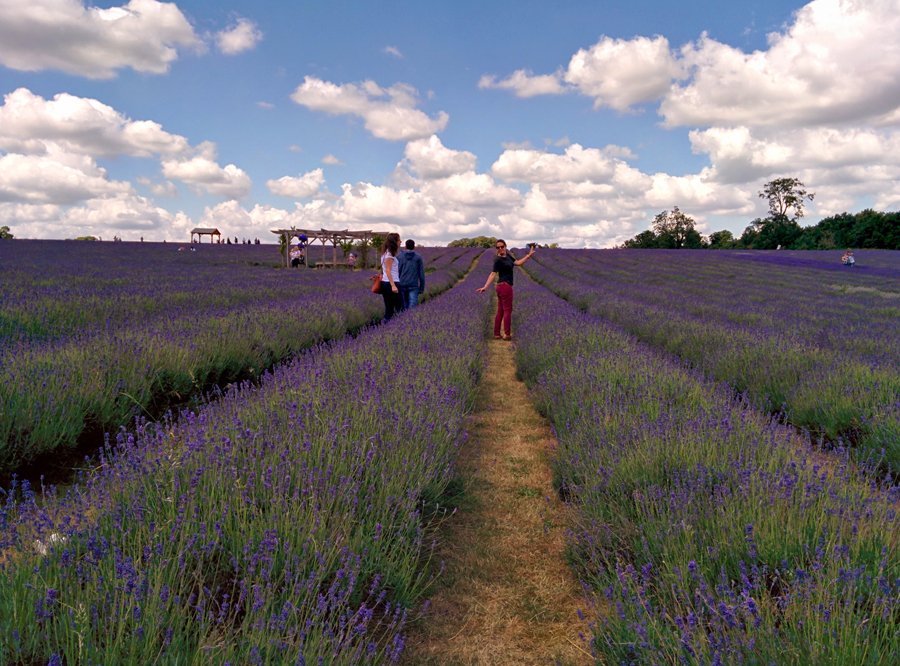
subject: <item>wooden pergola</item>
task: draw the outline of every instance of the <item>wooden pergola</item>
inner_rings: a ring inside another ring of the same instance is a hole
[[[210,236],[210,242],[214,244],[213,236],[218,236],[221,241],[221,234],[217,228],[194,228],[191,232],[191,244],[194,244],[194,236],[197,235],[197,241],[198,243],[202,242],[202,238],[205,234]]]
[[[300,235],[306,235],[309,247],[317,241],[322,243],[322,262],[316,262],[326,266],[339,266],[337,258],[337,247],[341,242],[366,240],[371,241],[373,236],[386,237],[391,231],[374,231],[370,230],[360,231],[354,231],[346,230],[338,231],[321,229],[317,230],[297,229],[278,229],[271,232],[284,239],[285,247],[289,248],[291,239]],[[325,245],[330,242],[333,246],[331,263],[325,259]],[[284,254],[284,267],[290,266],[289,251]],[[309,266],[309,254],[307,253],[306,265]]]

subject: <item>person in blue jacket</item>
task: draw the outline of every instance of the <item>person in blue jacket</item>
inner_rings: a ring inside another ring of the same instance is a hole
[[[425,285],[424,260],[415,250],[415,242],[410,239],[405,242],[406,250],[398,255],[400,277],[399,286],[403,304],[403,310],[417,306],[419,297],[424,291]]]

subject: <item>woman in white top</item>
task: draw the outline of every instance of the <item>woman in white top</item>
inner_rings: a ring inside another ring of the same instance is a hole
[[[382,279],[380,291],[383,297],[385,305],[385,313],[383,321],[389,321],[395,313],[402,309],[402,297],[399,290],[399,263],[396,257],[400,247],[400,236],[396,233],[389,233],[385,241],[381,257]]]

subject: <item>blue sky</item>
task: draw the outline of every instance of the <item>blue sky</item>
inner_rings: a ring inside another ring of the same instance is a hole
[[[635,2],[273,3],[131,2],[85,4],[79,0],[0,1],[0,221],[19,237],[58,238],[87,234],[182,241],[193,226],[216,226],[231,236],[270,238],[273,228],[396,229],[404,236],[435,243],[482,234],[576,246],[609,247],[647,228],[656,212],[676,206],[696,219],[702,232],[729,229],[737,234],[766,208],[756,195],[766,179],[797,176],[817,195],[806,220],[871,206],[895,211],[900,203],[900,109],[900,0],[720,3]]]

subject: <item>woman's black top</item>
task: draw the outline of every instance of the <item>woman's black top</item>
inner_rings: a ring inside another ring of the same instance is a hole
[[[498,283],[506,283],[512,286],[513,284],[513,271],[515,264],[511,256],[508,254],[504,257],[497,256],[495,259],[492,272],[496,272],[498,275]]]

